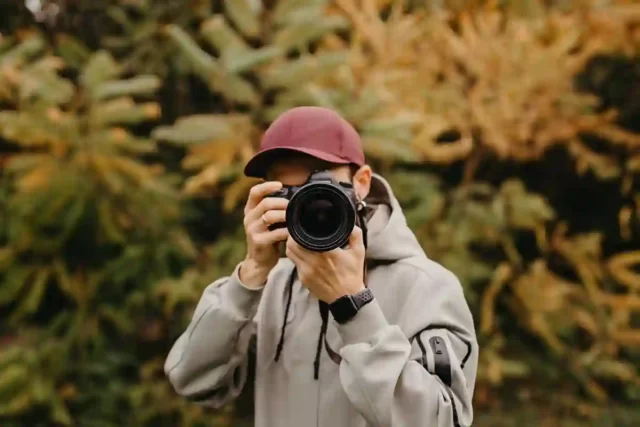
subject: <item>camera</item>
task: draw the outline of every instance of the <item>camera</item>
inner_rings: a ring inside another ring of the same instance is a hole
[[[357,222],[357,203],[356,194],[352,184],[344,182],[337,182],[329,171],[317,171],[312,173],[306,182],[300,186],[286,186],[266,197],[280,197],[288,199],[289,203],[286,212],[286,223],[279,223],[269,226],[271,230],[283,227],[287,227],[292,238],[301,246],[311,251],[320,252],[328,251],[345,246]]]

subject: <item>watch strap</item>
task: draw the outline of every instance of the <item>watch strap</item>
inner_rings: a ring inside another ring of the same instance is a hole
[[[352,296],[352,298],[354,302],[354,304],[357,308],[359,310],[367,304],[372,301],[374,297],[372,292],[367,288],[365,288],[365,289]]]

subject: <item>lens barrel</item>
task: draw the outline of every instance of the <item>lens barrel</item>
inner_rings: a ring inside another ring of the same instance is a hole
[[[349,194],[338,186],[331,183],[321,182],[312,182],[302,187],[292,196],[288,205],[286,215],[286,220],[290,235],[299,245],[311,251],[323,252],[342,247],[346,244],[356,223],[356,207]]]

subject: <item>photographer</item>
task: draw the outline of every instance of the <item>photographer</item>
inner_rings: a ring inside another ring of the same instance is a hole
[[[336,113],[320,107],[297,107],[283,114],[266,130],[259,153],[246,165],[245,174],[266,179],[251,190],[246,206],[244,222],[247,240],[247,255],[229,277],[221,278],[206,288],[189,326],[172,347],[164,368],[177,393],[194,402],[218,408],[239,395],[246,379],[248,353],[252,334],[257,336],[255,423],[256,427],[361,426],[425,427],[470,426],[473,418],[472,401],[478,357],[478,349],[472,317],[457,278],[448,270],[427,258],[409,227],[389,184],[366,165],[358,133]]]

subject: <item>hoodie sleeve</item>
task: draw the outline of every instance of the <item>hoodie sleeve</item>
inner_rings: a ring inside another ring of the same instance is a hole
[[[239,395],[246,380],[248,352],[250,340],[255,331],[255,318],[263,289],[249,289],[242,284],[238,276],[239,264],[231,276],[219,279],[208,286],[203,293],[191,321],[186,330],[177,340],[171,349],[165,362],[164,369],[172,385],[178,394],[196,403],[217,408],[222,406]]]
[[[420,270],[408,275],[403,279],[417,281],[404,306],[402,317],[418,327],[405,333],[400,326],[389,324],[376,300],[365,306],[351,322],[337,327],[344,343],[341,350],[340,379],[348,397],[361,414],[372,426],[401,427],[456,427],[471,426],[473,418],[472,400],[478,359],[478,349],[472,317],[458,279],[445,269],[433,278]]]

